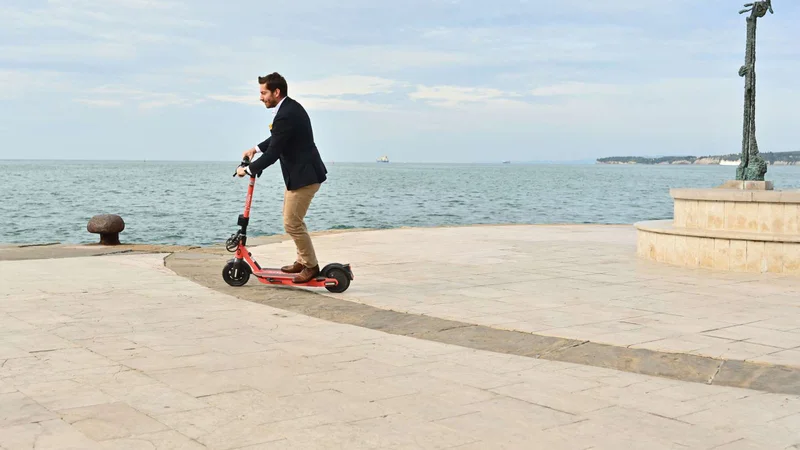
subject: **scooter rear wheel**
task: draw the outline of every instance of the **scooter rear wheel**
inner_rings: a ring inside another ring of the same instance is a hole
[[[230,261],[223,267],[222,276],[224,280],[228,285],[237,287],[245,285],[249,281],[250,275],[249,265],[242,263],[236,268],[234,262]]]
[[[325,286],[327,290],[333,293],[341,293],[347,290],[350,283],[350,279],[345,271],[341,269],[337,268],[330,268],[324,275],[325,277],[334,279],[338,282],[336,286]]]

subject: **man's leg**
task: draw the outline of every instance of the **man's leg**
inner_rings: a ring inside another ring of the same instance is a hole
[[[284,266],[281,269],[283,272],[296,274],[301,272],[304,268],[304,265],[300,262],[301,260],[299,250],[297,250],[295,259],[294,263],[290,265]],[[287,188],[284,195],[282,215],[284,222],[284,227],[288,234],[287,219],[288,218],[287,211],[287,207],[290,203],[290,196],[291,192]]]
[[[304,267],[294,281],[300,283],[307,282],[319,274],[318,262],[312,242],[307,230],[304,219],[314,195],[320,189],[320,184],[315,184],[292,191],[287,191],[284,209],[284,227],[286,231],[294,240],[297,250],[299,263]]]

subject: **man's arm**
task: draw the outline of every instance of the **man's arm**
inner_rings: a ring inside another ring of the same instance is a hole
[[[255,157],[255,153],[260,153],[267,149],[271,138],[267,138],[266,140],[259,144],[244,151],[242,157],[246,157],[252,161]]]
[[[271,137],[270,137],[266,139],[266,140],[255,146],[256,151],[259,152],[263,152],[267,150],[269,146],[271,139]]]
[[[272,136],[262,143],[257,146],[263,154],[249,165],[249,170],[251,174],[258,175],[265,169],[276,162],[284,151],[292,130],[290,123],[285,116],[278,118],[277,116],[273,122]]]

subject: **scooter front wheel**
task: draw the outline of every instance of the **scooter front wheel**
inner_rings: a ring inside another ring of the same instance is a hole
[[[244,263],[238,264],[238,268],[234,261],[230,261],[223,267],[222,276],[224,280],[228,285],[237,287],[245,285],[249,281],[250,275],[250,270],[248,265]]]

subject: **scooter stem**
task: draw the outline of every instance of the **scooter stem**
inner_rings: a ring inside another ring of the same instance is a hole
[[[251,175],[250,179],[248,189],[245,206],[244,214],[243,214],[245,218],[249,218],[254,188],[256,177]]]

